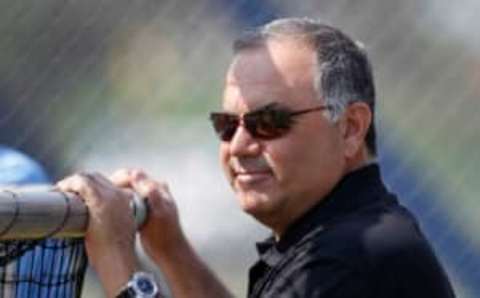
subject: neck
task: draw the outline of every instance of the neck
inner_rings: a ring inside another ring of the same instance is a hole
[[[277,242],[282,236],[291,224],[293,223],[309,210],[319,203],[321,201],[317,199],[309,201],[307,206],[303,206],[299,212],[295,214],[291,214],[292,206],[285,205],[283,214],[286,215],[280,219],[277,217],[275,222],[268,218],[270,220],[260,220],[264,225],[269,227],[272,231]],[[345,170],[343,174],[338,181],[337,184],[348,174],[373,164],[377,162],[377,158],[367,154],[362,156],[363,157],[354,161],[356,162],[347,163]],[[321,200],[328,195],[327,193]],[[332,189],[336,187],[335,184]]]

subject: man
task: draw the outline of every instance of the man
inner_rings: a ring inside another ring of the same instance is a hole
[[[249,272],[249,297],[455,297],[450,283],[414,218],[383,185],[376,159],[374,119],[375,95],[370,65],[362,47],[337,29],[309,19],[283,19],[275,21],[236,41],[234,47],[235,55],[226,76],[222,112],[210,114],[213,125],[220,138],[220,162],[243,210],[272,230],[272,237],[258,244],[259,259]],[[93,216],[88,229],[86,241],[88,254],[110,297],[116,295],[137,269],[133,248],[133,223],[126,210],[131,195],[127,190],[133,190],[146,198],[151,210],[147,223],[140,231],[142,245],[163,271],[174,297],[226,297],[230,295],[193,251],[181,229],[175,204],[165,184],[153,180],[141,171],[124,170],[116,173],[109,180],[97,174],[75,175],[59,183],[61,190],[78,192],[90,207]],[[103,264],[115,264],[109,268]]]

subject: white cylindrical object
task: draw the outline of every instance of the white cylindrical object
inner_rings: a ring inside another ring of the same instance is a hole
[[[45,237],[64,238],[69,238],[82,237],[86,230],[88,223],[88,209],[81,199],[70,193],[65,193],[54,190],[18,188],[9,190],[0,190],[0,240],[40,239]],[[135,194],[131,204],[137,228],[145,221],[147,210],[145,202]]]

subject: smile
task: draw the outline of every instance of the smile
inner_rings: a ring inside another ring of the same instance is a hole
[[[272,172],[268,170],[264,170],[260,171],[254,171],[236,172],[235,175],[235,179],[238,183],[243,184],[250,184],[259,183],[272,178]]]

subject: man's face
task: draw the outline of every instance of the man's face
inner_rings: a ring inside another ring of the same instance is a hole
[[[286,135],[272,140],[264,140],[253,137],[241,124],[230,141],[223,141],[220,146],[220,159],[225,173],[234,190],[243,210],[273,229],[280,229],[302,214],[327,194],[339,180],[343,173],[344,164],[342,148],[342,140],[338,126],[328,120],[327,112],[318,111],[301,115],[295,118],[295,123]],[[316,95],[313,82],[316,59],[314,52],[308,47],[291,40],[271,41],[264,47],[246,50],[238,54],[231,65],[227,74],[224,92],[223,108],[226,112],[241,115],[273,103],[293,111],[306,109],[326,104]]]

